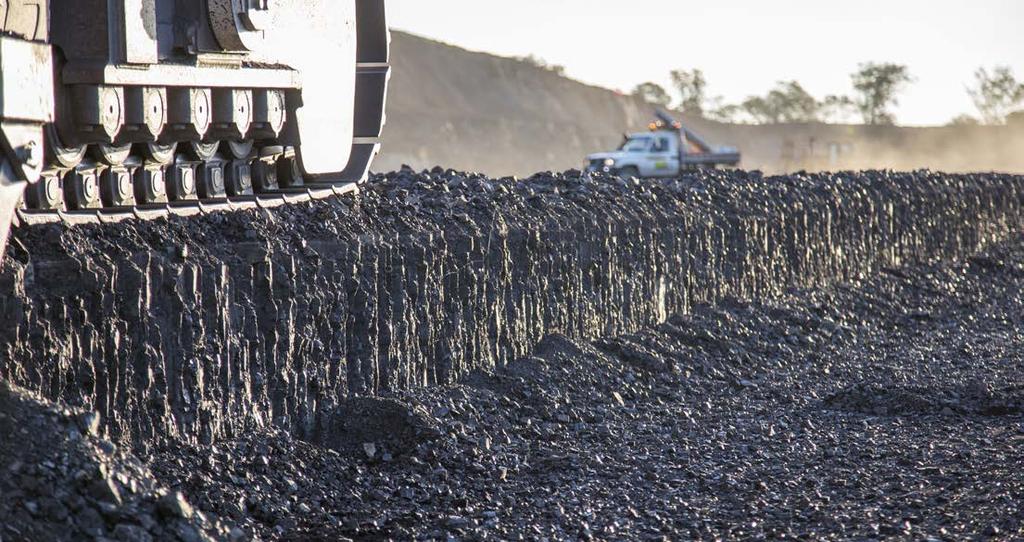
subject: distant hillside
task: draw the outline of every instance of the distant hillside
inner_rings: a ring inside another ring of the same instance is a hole
[[[559,170],[581,166],[587,153],[610,149],[620,142],[622,132],[642,129],[650,121],[652,108],[643,102],[603,88],[586,85],[521,61],[466,50],[400,32],[393,32],[393,76],[388,106],[388,119],[382,155],[374,167],[378,170],[394,169],[406,164],[419,168],[439,165],[500,175],[525,175],[542,170]],[[700,119],[685,119],[688,124],[712,143],[739,146],[744,153],[743,168],[776,171],[804,169],[891,168],[907,169],[1024,171],[1024,131],[1005,127],[960,127],[908,128],[845,126],[819,124],[756,126],[719,124]]]

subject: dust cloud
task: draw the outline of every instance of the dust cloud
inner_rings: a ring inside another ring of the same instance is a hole
[[[643,130],[651,120],[652,108],[634,98],[560,77],[555,73],[522,62],[469,51],[398,32],[393,38],[395,71],[390,92],[383,153],[374,166],[379,172],[399,168],[405,163],[418,169],[441,164],[459,169],[484,172],[494,176],[520,175],[582,167],[586,154],[610,149],[619,143],[623,132]],[[953,172],[981,171],[1024,172],[1024,121],[1008,127],[962,126],[916,128],[813,124],[751,125],[727,125],[701,119],[684,118],[690,127],[714,144],[740,147],[744,155],[741,167],[773,173],[854,169],[928,169]]]

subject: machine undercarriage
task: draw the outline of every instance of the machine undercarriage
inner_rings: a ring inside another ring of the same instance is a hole
[[[0,255],[11,223],[107,221],[278,205],[350,191],[364,179],[379,145],[389,73],[389,39],[383,0],[23,0],[0,4],[3,35],[0,40],[0,121],[2,125],[4,165],[0,174]]]

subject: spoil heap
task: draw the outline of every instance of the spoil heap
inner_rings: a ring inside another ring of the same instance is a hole
[[[20,230],[0,277],[0,435],[0,470],[0,535],[4,541],[92,536],[194,540],[202,537],[283,539],[400,538],[728,538],[1019,537],[1024,489],[1017,452],[1024,437],[1022,409],[1024,240],[1020,239],[1024,177],[875,172],[765,178],[756,173],[710,172],[667,181],[627,182],[572,173],[513,180],[437,170],[380,176],[360,197],[264,211],[74,228],[43,227]],[[977,251],[1007,238],[1014,240],[975,257]]]
[[[202,541],[246,537],[240,529],[230,530],[218,521],[193,508],[182,494],[162,488],[146,467],[129,452],[96,435],[100,427],[100,419],[95,413],[71,410],[50,403],[0,380],[0,506],[0,540],[30,541],[53,540],[106,540],[134,541],[163,540]]]
[[[475,371],[461,384],[397,393],[376,407],[343,408],[348,426],[368,429],[346,432],[348,447],[325,441],[302,442],[279,432],[261,432],[210,447],[167,448],[155,454],[153,468],[162,482],[185,492],[198,506],[266,539],[298,540],[383,539],[722,540],[807,539],[1015,540],[1024,537],[1024,475],[1019,466],[1024,436],[1024,237],[960,264],[892,269],[864,281],[823,289],[791,291],[769,304],[728,299],[637,333],[584,342],[549,335],[530,355],[495,371]],[[379,419],[403,420],[389,436],[372,429]]]
[[[104,434],[139,451],[166,441],[210,442],[272,425],[300,436],[312,435],[343,397],[453,382],[480,368],[494,368],[527,354],[547,334],[557,331],[574,340],[635,331],[699,304],[731,296],[766,300],[794,286],[826,285],[871,274],[885,266],[966,256],[1020,227],[1024,176],[873,172],[765,177],[755,172],[706,172],[671,180],[634,182],[579,173],[541,174],[525,180],[498,179],[439,169],[421,174],[406,170],[377,177],[361,196],[279,208],[191,218],[75,227],[32,227],[17,232],[0,283],[0,377],[52,399],[100,412]]]

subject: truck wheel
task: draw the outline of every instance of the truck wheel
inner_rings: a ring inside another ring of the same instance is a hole
[[[640,178],[640,174],[637,168],[632,166],[628,166],[618,170],[618,176],[623,179],[628,180],[632,178]]]

